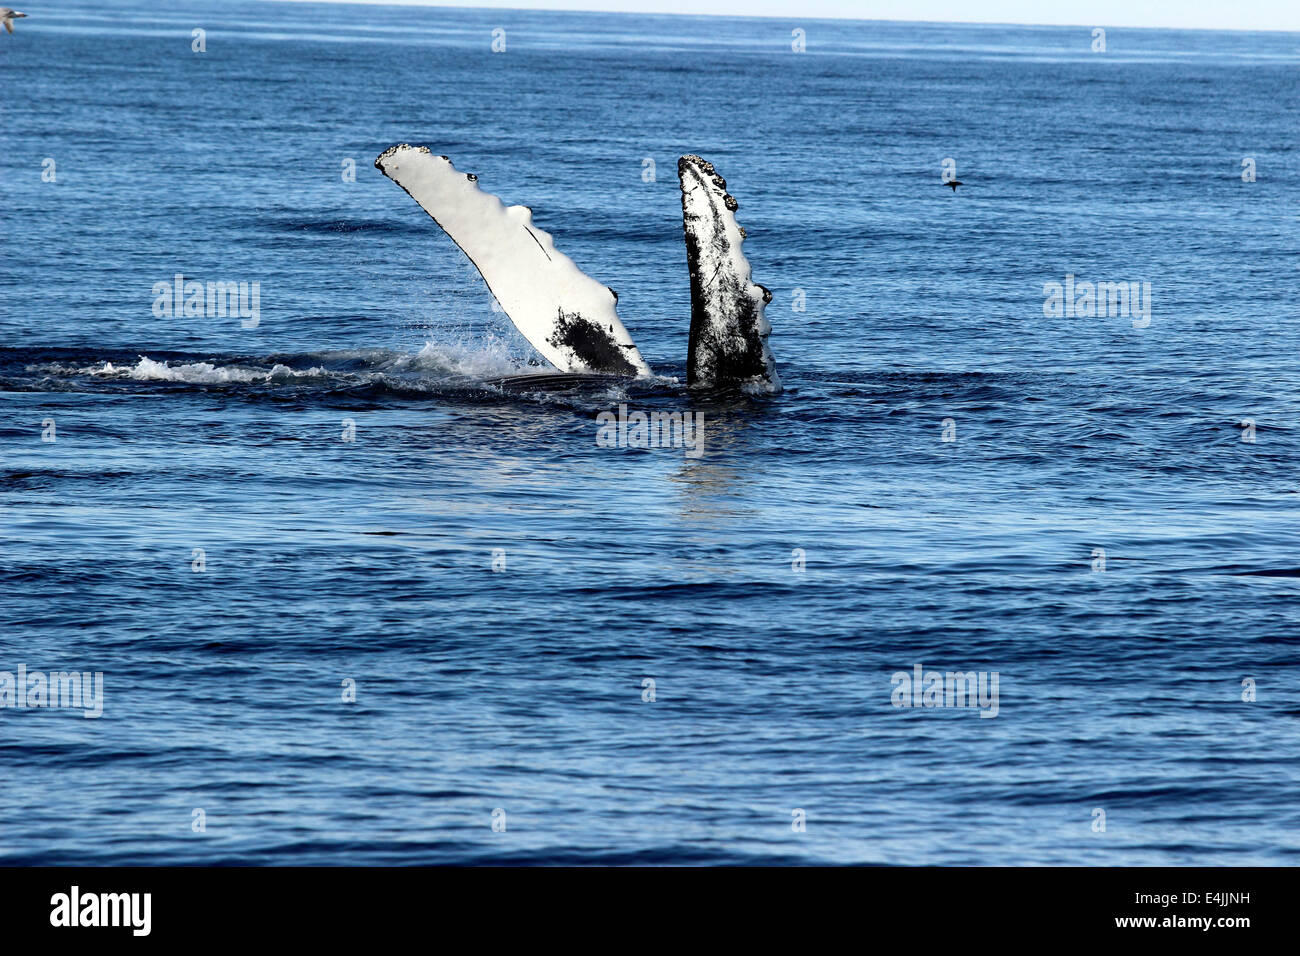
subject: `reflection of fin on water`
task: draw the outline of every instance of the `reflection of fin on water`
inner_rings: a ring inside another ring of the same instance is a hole
[[[578,269],[571,259],[556,250],[551,236],[533,225],[531,210],[522,206],[507,207],[495,196],[479,190],[476,176],[457,171],[447,157],[404,144],[390,148],[377,158],[374,166],[406,190],[462,249],[481,274],[499,305],[525,338],[561,373],[648,378],[651,372],[616,313],[617,294]],[[749,265],[740,248],[745,234],[733,217],[737,205],[710,163],[689,155],[679,162],[692,303],[688,365],[689,384],[707,387],[738,385],[748,391],[777,392],[781,385],[767,341],[769,328],[762,311],[772,295],[751,281]],[[534,387],[546,387],[539,376],[526,376]]]

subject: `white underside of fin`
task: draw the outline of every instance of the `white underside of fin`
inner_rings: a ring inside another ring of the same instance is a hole
[[[439,224],[475,265],[499,304],[523,336],[560,371],[650,376],[651,372],[617,315],[613,291],[581,271],[570,258],[555,249],[551,235],[533,225],[531,210],[523,206],[506,207],[498,197],[480,190],[474,176],[457,171],[447,157],[434,155],[426,148],[403,144],[390,148],[374,162],[378,169],[403,188]]]

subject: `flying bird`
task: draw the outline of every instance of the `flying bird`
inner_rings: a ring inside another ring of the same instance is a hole
[[[958,186],[965,185],[959,180],[953,180],[942,183],[942,185],[951,187],[954,193],[955,193]]]
[[[13,20],[17,18],[26,18],[27,14],[5,7],[0,7],[0,20],[3,24],[4,29],[10,34],[14,34],[13,24]]]

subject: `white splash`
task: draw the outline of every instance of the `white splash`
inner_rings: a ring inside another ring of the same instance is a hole
[[[135,366],[116,366],[109,361],[100,366],[81,370],[82,374],[88,374],[141,381],[162,381],[201,384],[258,383],[285,382],[301,379],[326,377],[327,373],[322,366],[298,371],[282,364],[274,364],[269,370],[237,366],[218,366],[205,362],[172,365],[142,356]]]

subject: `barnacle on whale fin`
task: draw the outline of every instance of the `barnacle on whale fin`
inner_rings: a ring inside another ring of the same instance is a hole
[[[748,232],[736,222],[737,201],[726,189],[726,182],[713,165],[695,155],[682,156],[678,166],[682,195],[683,223],[691,281],[692,314],[688,355],[688,384],[709,387],[736,385],[747,391],[774,393],[782,388],[767,341],[770,330],[763,307],[772,301],[772,292],[752,280],[750,266],[741,248]]]

